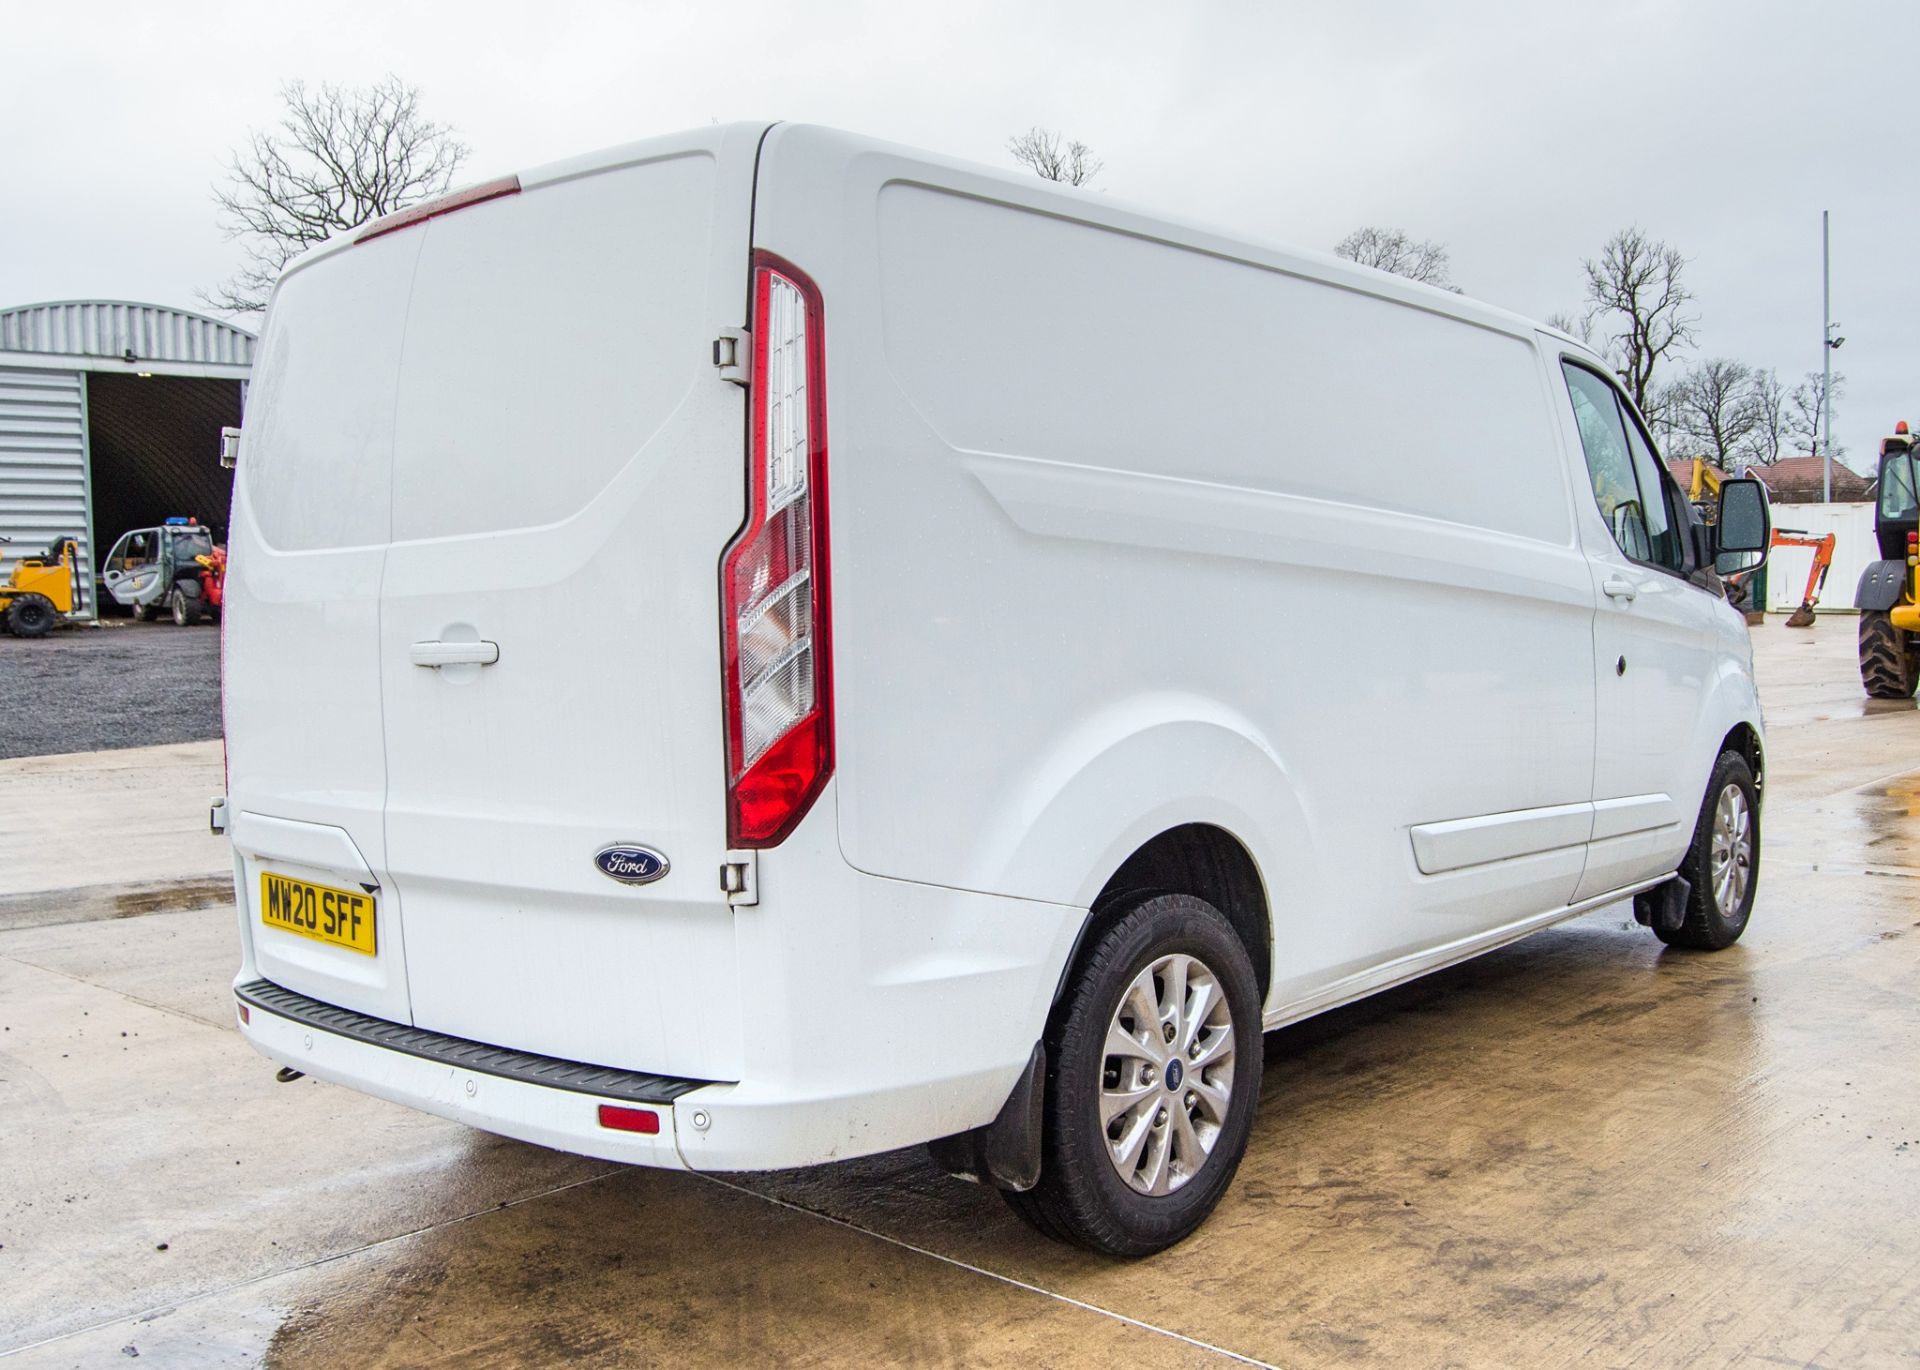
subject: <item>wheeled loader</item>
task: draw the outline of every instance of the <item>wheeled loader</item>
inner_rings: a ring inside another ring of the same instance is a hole
[[[1855,604],[1860,611],[1859,666],[1866,693],[1875,700],[1912,698],[1920,681],[1920,497],[1913,437],[1906,422],[1900,421],[1893,434],[1881,441],[1875,528],[1879,559],[1865,568],[1857,588]]]
[[[5,581],[0,583],[0,629],[22,638],[42,638],[75,610],[79,551],[79,540],[70,534],[55,538],[43,553],[16,561]],[[0,543],[10,543],[12,539],[0,534]]]

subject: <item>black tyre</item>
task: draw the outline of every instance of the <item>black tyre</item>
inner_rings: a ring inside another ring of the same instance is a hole
[[[1859,664],[1862,681],[1868,696],[1877,699],[1906,699],[1914,695],[1920,668],[1920,646],[1910,634],[1894,626],[1887,611],[1868,611],[1861,612],[1859,628]]]
[[[1233,1178],[1247,1143],[1262,1076],[1262,1030],[1257,980],[1244,946],[1220,912],[1204,900],[1181,894],[1143,895],[1099,937],[1073,974],[1049,1024],[1041,1176],[1033,1191],[1005,1194],[1012,1208],[1042,1233],[1109,1255],[1134,1258],[1160,1251],[1187,1237],[1211,1213]]]
[[[1757,890],[1761,844],[1760,811],[1753,774],[1745,758],[1733,751],[1719,756],[1706,792],[1690,849],[1679,873],[1691,883],[1685,919],[1678,928],[1655,930],[1667,945],[1698,950],[1722,950],[1737,941],[1746,929]]]
[[[36,638],[48,634],[59,620],[59,614],[50,600],[38,594],[25,594],[12,599],[6,611],[6,625],[9,632],[20,638]]]
[[[169,608],[173,622],[178,626],[191,626],[200,622],[203,606],[202,594],[199,587],[182,582],[175,585],[169,596]]]

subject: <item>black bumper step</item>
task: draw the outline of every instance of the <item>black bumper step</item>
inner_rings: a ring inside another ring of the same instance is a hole
[[[667,1105],[688,1092],[714,1082],[610,1068],[493,1046],[392,1022],[318,1001],[262,979],[237,987],[236,996],[251,1007],[324,1032],[474,1072],[567,1091],[633,1103]]]

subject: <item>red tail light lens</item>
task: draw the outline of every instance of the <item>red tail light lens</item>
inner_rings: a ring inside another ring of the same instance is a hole
[[[602,1127],[642,1134],[657,1135],[661,1129],[659,1115],[654,1111],[614,1105],[598,1105],[598,1121]]]
[[[806,274],[771,253],[754,255],[748,521],[725,555],[722,569],[723,627],[729,784],[729,845],[738,848],[772,847],[789,835],[824,787],[833,766],[823,329],[820,293]]]

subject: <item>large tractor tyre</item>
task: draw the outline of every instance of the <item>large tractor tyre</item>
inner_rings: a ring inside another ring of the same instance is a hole
[[[49,633],[58,621],[59,615],[52,602],[44,596],[30,593],[13,598],[6,611],[5,617],[7,630],[15,636],[22,638],[39,638]]]
[[[203,604],[200,588],[184,581],[175,585],[169,597],[169,608],[173,622],[178,626],[185,627],[197,624],[201,620]]]
[[[1179,893],[1140,897],[1098,940],[1072,975],[1049,1028],[1040,1180],[1030,1192],[1003,1194],[1014,1211],[1045,1235],[1111,1256],[1138,1257],[1158,1252],[1186,1237],[1208,1217],[1232,1180],[1248,1140],[1262,1074],[1262,1023],[1256,976],[1244,946],[1221,913],[1206,901]]]
[[[1887,611],[1866,610],[1860,616],[1858,653],[1861,678],[1867,694],[1874,699],[1897,700],[1914,696],[1920,668],[1920,647],[1908,633],[1894,626]]]
[[[1704,797],[1692,843],[1678,873],[1690,883],[1685,916],[1677,928],[1666,929],[1655,923],[1656,935],[1667,945],[1705,951],[1722,950],[1736,942],[1747,928],[1757,890],[1761,844],[1759,797],[1750,765],[1741,754],[1729,750],[1718,758]]]

